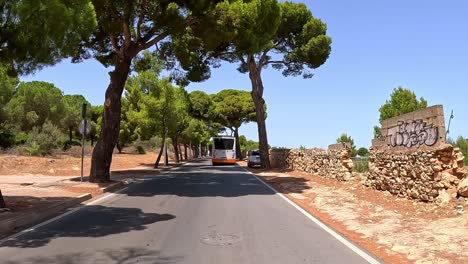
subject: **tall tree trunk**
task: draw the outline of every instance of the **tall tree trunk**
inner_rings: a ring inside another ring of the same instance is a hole
[[[70,127],[69,128],[69,142],[71,147],[72,141],[72,129],[74,128]]]
[[[182,149],[180,144],[177,144],[178,150],[179,148],[180,161],[183,161],[184,160],[183,153]]]
[[[257,65],[253,56],[249,56],[249,77],[251,81],[252,86],[252,90],[251,94],[254,102],[257,119],[258,128],[259,144],[259,148],[262,166],[264,168],[270,169],[269,153],[267,134],[265,118],[263,93],[264,89],[263,84],[261,77],[261,71],[262,65],[258,66]]]
[[[130,71],[131,57],[120,57],[116,62],[114,71],[110,73],[110,83],[106,91],[100,135],[92,154],[90,177],[90,182],[105,182],[110,181],[110,166],[111,166],[113,150],[117,142],[120,128],[121,106],[121,98],[124,87]]]
[[[158,155],[154,165],[154,168],[158,168],[161,157],[163,153],[164,148],[165,136],[163,136],[161,147]]]
[[[186,162],[188,160],[188,156],[187,149],[188,151],[187,147],[187,144],[184,144],[184,154]]]
[[[0,208],[6,208],[6,205],[1,191],[0,189]]]
[[[242,155],[240,144],[239,137],[238,129],[240,128],[236,127],[234,129],[234,135],[236,142],[236,157],[238,160],[242,160],[243,156]]]
[[[175,138],[172,138],[173,146],[174,149],[175,163],[179,163],[180,161],[179,151],[178,146],[177,137],[173,137]]]

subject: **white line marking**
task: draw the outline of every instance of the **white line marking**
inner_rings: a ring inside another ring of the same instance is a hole
[[[363,258],[368,262],[372,264],[382,264],[380,262],[362,250],[342,236],[326,225],[299,206],[292,201],[287,197],[262,180],[253,173],[244,168],[243,169],[245,170],[251,175],[270,189],[277,195],[283,199],[299,211],[309,219],[311,220],[332,236],[350,249]]]

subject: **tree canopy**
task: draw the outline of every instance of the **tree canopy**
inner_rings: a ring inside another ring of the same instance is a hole
[[[240,90],[229,89],[225,90],[222,90],[216,94],[211,95],[211,97],[214,107],[212,116],[214,121],[224,126],[232,129],[234,128],[238,128],[244,123],[255,121],[257,120],[256,116],[255,107],[251,96],[249,92]]]
[[[7,118],[6,113],[6,106],[13,96],[13,94],[17,85],[19,81],[18,78],[9,76],[7,72],[8,72],[8,68],[2,65],[0,65],[0,126],[5,122]]]
[[[212,98],[206,93],[202,91],[193,91],[189,93],[190,109],[190,113],[192,117],[203,120],[208,120],[210,119],[213,112],[214,105],[213,104]]]
[[[214,106],[212,117],[214,122],[216,122],[228,128],[233,132],[236,139],[236,155],[238,159],[242,159],[242,154],[238,130],[241,125],[253,121],[257,121],[256,113],[254,103],[249,92],[240,90],[229,89],[223,90],[211,96]]]
[[[63,58],[76,56],[78,54],[83,41],[89,38],[96,25],[96,18],[93,5],[87,0],[51,0],[38,2],[37,0],[11,0],[0,2],[1,15],[0,22],[0,62],[9,65],[10,74],[27,74],[32,72],[37,69],[47,65],[52,65],[58,62]]]
[[[226,45],[224,49],[218,53],[219,58],[232,62],[239,63],[238,71],[248,73],[252,86],[252,96],[256,109],[262,165],[269,168],[268,151],[268,142],[263,108],[264,102],[263,96],[264,88],[261,73],[269,64],[275,69],[282,70],[283,76],[297,76],[301,75],[305,78],[312,78],[312,70],[322,65],[327,59],[331,51],[331,38],[326,35],[326,25],[320,20],[313,17],[311,12],[304,4],[300,3],[255,0],[246,2],[236,1],[231,5],[218,9],[219,24],[224,28]]]
[[[18,124],[22,130],[30,130],[35,126],[42,126],[47,119],[57,126],[59,125],[65,111],[64,105],[62,101],[63,94],[62,91],[50,83],[38,81],[34,81],[30,82],[23,82],[19,84],[12,99],[10,100],[8,108],[10,112],[10,116],[12,123]]]
[[[362,147],[357,150],[357,155],[362,156],[360,157],[364,157],[368,155],[368,149],[364,147]]]
[[[63,104],[64,108],[64,113],[62,113],[61,122],[61,126],[66,129],[69,133],[69,141],[72,142],[72,131],[77,129],[82,119],[82,109],[83,103],[90,107],[90,103],[81,95],[64,95],[62,99]]]
[[[106,92],[100,136],[93,153],[90,176],[90,180],[94,182],[110,181],[109,171],[112,158],[112,151],[118,139],[120,129],[121,105],[121,96],[134,59],[143,51],[151,48],[158,58],[162,58],[167,69],[179,69],[171,73],[171,78],[184,83],[188,81],[201,81],[210,77],[210,66],[209,53],[219,45],[219,40],[215,32],[209,30],[216,22],[215,18],[210,15],[219,3],[229,6],[234,3],[219,1],[184,1],[180,0],[162,1],[149,1],[145,0],[133,1],[91,0],[94,7],[97,26],[90,38],[84,41],[76,60],[93,57],[106,66],[113,66],[114,70],[110,74],[110,82]]]
[[[337,138],[336,142],[339,143],[350,143],[351,147],[351,156],[354,157],[358,154],[356,148],[355,143],[354,145],[354,140],[349,136],[345,133],[344,133],[338,138]]]
[[[422,109],[427,107],[427,101],[422,97],[418,100],[414,92],[405,88],[399,87],[395,88],[390,96],[390,99],[385,102],[379,109],[380,115],[380,121],[407,113]]]

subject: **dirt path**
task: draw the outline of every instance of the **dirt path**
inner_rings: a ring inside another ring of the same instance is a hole
[[[59,176],[79,176],[81,169],[81,158],[68,155],[60,155],[53,157],[38,157],[20,156],[0,155],[0,177],[3,175],[18,175],[27,176],[36,175]],[[150,165],[154,163],[156,159],[156,154],[152,152],[148,152],[145,154],[114,154],[111,166],[111,170],[120,170],[132,168],[140,166]],[[84,162],[84,167],[85,175],[89,174],[91,159],[91,155],[86,155]]]
[[[356,180],[349,182],[339,182],[295,171],[271,171],[251,170],[256,174],[327,224],[387,262],[392,263],[468,263],[468,214],[454,209],[454,205],[442,208],[435,205],[400,199],[388,193],[365,188]]]

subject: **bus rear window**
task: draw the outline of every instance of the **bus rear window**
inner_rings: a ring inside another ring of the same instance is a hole
[[[215,138],[214,141],[214,145],[215,149],[222,150],[232,150],[234,147],[234,141],[233,139],[223,138]]]

